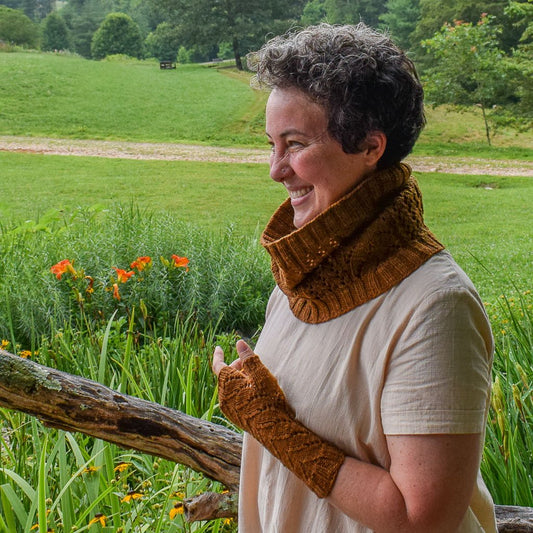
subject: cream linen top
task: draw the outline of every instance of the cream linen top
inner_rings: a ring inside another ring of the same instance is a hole
[[[484,432],[489,402],[493,342],[489,323],[480,300],[471,282],[447,252],[443,251],[434,256],[402,282],[384,294],[331,321],[313,325],[302,322],[291,313],[286,296],[276,286],[267,306],[266,323],[254,350],[277,378],[299,421],[318,434],[337,445],[351,456],[387,468],[391,465],[385,434],[469,433]],[[311,491],[253,438],[245,433],[240,487],[239,533],[361,533],[371,531],[352,520]],[[470,505],[458,532],[463,533],[483,532],[496,533],[496,528],[492,500],[480,475]]]

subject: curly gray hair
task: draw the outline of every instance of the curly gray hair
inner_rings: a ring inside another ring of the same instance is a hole
[[[403,159],[412,149],[425,123],[423,104],[423,90],[413,63],[391,40],[387,35],[380,33],[363,24],[338,26],[324,23],[271,39],[259,51],[248,55],[248,67],[256,73],[255,82],[258,86],[272,88],[297,88],[307,94],[311,99],[324,107],[328,115],[328,130],[331,136],[339,142],[347,154],[361,151],[363,142],[370,132],[380,130],[387,136],[387,148],[379,162],[379,167],[386,167]]]

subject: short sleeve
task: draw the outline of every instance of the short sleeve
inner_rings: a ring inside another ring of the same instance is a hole
[[[389,358],[381,402],[382,421],[384,434],[480,433],[484,431],[490,392],[493,344],[490,326],[479,297],[467,288],[454,288],[437,291],[427,296],[406,321]]]

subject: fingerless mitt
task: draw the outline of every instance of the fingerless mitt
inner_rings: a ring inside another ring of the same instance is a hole
[[[296,420],[283,392],[276,379],[262,363],[256,354],[244,360],[242,372],[228,366],[224,367],[219,374],[219,404],[222,411],[230,421],[249,433],[286,467],[305,483],[320,499],[330,494],[339,470],[346,456],[340,449],[320,437]]]

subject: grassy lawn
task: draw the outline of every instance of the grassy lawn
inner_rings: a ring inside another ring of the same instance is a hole
[[[19,135],[163,142],[194,142],[218,145],[264,145],[264,106],[267,96],[265,92],[252,90],[249,85],[250,74],[227,67],[213,68],[200,65],[179,65],[176,71],[160,71],[157,63],[145,61],[89,61],[76,56],[29,53],[1,53],[0,58],[0,134]],[[533,132],[521,132],[503,129],[496,132],[492,148],[487,146],[482,118],[478,109],[460,113],[455,109],[444,107],[426,109],[428,121],[415,150],[416,155],[450,155],[505,159],[532,159]]]
[[[181,219],[208,231],[217,232],[231,224],[239,234],[248,235],[260,232],[272,213],[285,197],[284,189],[269,179],[267,166],[259,164],[235,164],[129,160],[0,153],[0,187],[3,193],[0,199],[0,217],[4,225],[18,224],[27,219],[35,220],[51,209],[70,211],[79,206],[101,205],[110,210],[119,203],[124,205],[133,204],[152,213],[170,212]],[[507,292],[513,283],[525,290],[533,277],[531,258],[533,239],[530,222],[530,207],[533,203],[533,180],[525,177],[474,176],[425,173],[418,176],[424,193],[426,218],[428,224],[475,281],[483,297],[493,299],[503,292]],[[491,184],[489,189],[482,185]]]
[[[255,100],[264,96],[251,90],[246,83],[232,77],[222,75],[218,70],[191,65],[168,71],[160,70],[157,63],[136,61],[122,62],[85,60],[75,56],[59,56],[51,54],[5,53],[0,55],[0,97],[3,105],[0,114],[0,130],[3,134],[102,139],[117,139],[174,142],[210,142],[214,144],[249,143],[249,134],[233,124],[250,118],[250,109],[255,109]]]

